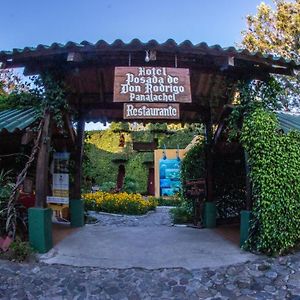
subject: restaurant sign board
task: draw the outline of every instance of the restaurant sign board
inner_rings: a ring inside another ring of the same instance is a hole
[[[130,120],[130,119],[134,120],[139,119],[180,119],[179,104],[177,103],[124,103],[124,119]]]
[[[129,103],[140,102],[147,103],[151,102],[174,103],[188,103],[192,102],[191,96],[190,81],[189,69],[183,68],[153,67],[115,67],[114,90],[114,96],[113,101],[116,102],[131,102]]]

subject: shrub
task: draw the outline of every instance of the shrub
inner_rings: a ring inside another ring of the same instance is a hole
[[[6,172],[2,169],[0,172],[0,236],[4,235],[7,232],[5,232],[7,217],[7,204],[11,193],[13,189],[14,185],[10,180],[10,171]]]
[[[100,191],[106,192],[110,192],[116,188],[116,183],[114,182],[112,182],[108,181],[110,182],[105,182],[101,185],[100,189],[102,190]]]
[[[201,141],[200,141],[191,148],[186,154],[182,161],[181,166],[181,181],[183,194],[186,195],[187,188],[186,187],[186,182],[188,181],[197,179],[205,177],[205,146],[203,138]]]
[[[152,198],[156,200],[158,204],[158,206],[178,206],[182,203],[182,199],[177,195],[173,195],[175,196],[167,197],[161,197],[157,198],[153,197],[149,197],[146,199]]]
[[[95,193],[88,193],[83,195],[83,199],[85,200],[85,204],[88,210],[92,210],[105,212],[112,213],[120,213],[137,215],[144,214],[149,211],[155,209],[157,205],[157,201],[154,199],[145,199],[139,194],[131,194],[124,192],[115,194],[111,193],[101,192],[97,192]]]
[[[173,223],[177,224],[192,223],[193,221],[193,215],[191,210],[187,204],[188,203],[183,203],[182,205],[171,209],[170,212],[172,217]]]
[[[139,186],[136,180],[132,178],[126,176],[124,181],[124,185],[123,186],[122,191],[128,193],[137,193],[138,189],[139,191]]]
[[[253,189],[254,206],[253,211],[253,218],[251,228],[251,234],[247,245],[256,250],[272,255],[284,253],[296,246],[300,239],[300,132],[291,131],[287,134],[278,133],[278,123],[274,114],[262,109],[258,108],[245,118],[241,136],[241,140],[249,156],[250,172]]]
[[[21,241],[21,240],[17,238],[10,246],[9,250],[6,252],[0,252],[0,258],[6,259],[14,261],[21,262],[29,259],[29,257],[33,254],[33,250],[30,246],[28,242]]]

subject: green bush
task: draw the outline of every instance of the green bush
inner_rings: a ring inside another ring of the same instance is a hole
[[[130,177],[126,176],[124,182],[124,184],[122,190],[123,192],[132,193],[137,193],[139,189],[139,187],[138,182],[134,179]]]
[[[16,239],[10,246],[7,252],[0,252],[0,258],[7,259],[13,261],[21,262],[24,261],[28,260],[33,253],[33,249],[30,247],[29,243],[25,241],[21,241],[20,239]]]
[[[181,181],[183,194],[186,195],[187,190],[186,183],[188,181],[206,177],[205,170],[205,144],[203,138],[202,140],[193,146],[186,154],[182,161],[181,166]]]
[[[14,185],[11,181],[10,175],[11,173],[10,171],[4,172],[6,171],[2,170],[0,172],[0,236],[4,235],[6,232],[5,227],[6,229],[7,213],[7,207],[8,201],[13,189]]]
[[[193,215],[191,210],[187,203],[183,203],[182,205],[171,209],[170,211],[173,222],[173,223],[178,224],[192,223],[193,221]]]
[[[129,126],[128,122],[112,122],[110,126],[110,130],[115,133],[127,132],[131,131],[129,130]]]
[[[182,201],[182,199],[177,195],[173,195],[175,196],[167,197],[162,197],[156,198],[157,201],[159,206],[177,206],[181,205]]]
[[[272,255],[286,253],[300,241],[300,132],[291,131],[287,134],[283,134],[278,131],[279,126],[274,113],[271,113],[261,108],[258,108],[245,118],[241,134],[241,140],[249,156],[254,203],[251,233],[248,243],[248,247]]]
[[[110,182],[110,181],[108,182],[104,182],[100,187],[101,191],[107,192],[111,192],[112,191],[116,188],[116,183],[114,182]]]

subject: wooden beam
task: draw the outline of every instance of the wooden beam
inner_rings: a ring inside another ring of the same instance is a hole
[[[36,194],[35,207],[43,208],[46,207],[46,199],[48,192],[48,177],[49,155],[51,136],[51,116],[48,111],[45,116],[40,145],[40,149],[38,155],[36,171]]]
[[[71,139],[72,143],[75,144],[76,140],[75,134],[73,128],[72,124],[71,123],[70,117],[68,113],[65,113],[64,116],[64,122],[67,129],[68,134],[70,139]]]
[[[76,147],[74,160],[75,160],[74,188],[74,192],[73,196],[75,200],[80,199],[81,199],[81,193],[82,173],[82,162],[83,156],[84,140],[85,120],[83,114],[80,113],[77,125],[77,132]]]

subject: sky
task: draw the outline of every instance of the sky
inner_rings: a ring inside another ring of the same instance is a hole
[[[205,42],[209,45],[219,44],[224,47],[229,46],[237,46],[241,40],[241,31],[246,29],[246,15],[255,14],[256,8],[262,1],[258,0],[155,0],[148,1],[140,0],[53,0],[49,1],[35,0],[16,0],[12,1],[0,0],[1,8],[0,50],[9,50],[42,44],[48,45],[54,42],[65,43],[69,41],[80,42],[84,40],[95,42],[101,38],[112,43],[116,38],[128,42],[137,37],[144,42],[154,38],[161,43],[170,38],[177,42],[181,42],[188,39],[194,43]],[[264,0],[266,4],[271,4],[272,0]]]

